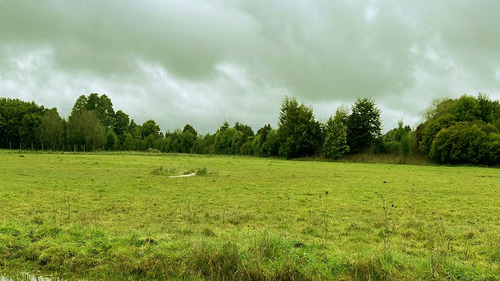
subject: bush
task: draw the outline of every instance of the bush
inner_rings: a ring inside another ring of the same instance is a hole
[[[443,129],[437,134],[431,148],[429,155],[437,161],[445,163],[462,163],[485,164],[494,164],[498,163],[498,157],[496,152],[499,151],[500,141],[500,136],[496,128],[489,124],[478,122],[459,122],[449,128]]]

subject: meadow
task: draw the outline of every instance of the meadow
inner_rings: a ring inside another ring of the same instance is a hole
[[[0,150],[0,275],[16,277],[17,273],[26,272],[71,280],[79,279],[94,280],[380,280],[500,280],[500,172],[498,168],[455,166],[372,164],[271,159],[250,157],[177,155],[146,153],[36,153]],[[197,176],[176,178],[169,177],[191,173]]]

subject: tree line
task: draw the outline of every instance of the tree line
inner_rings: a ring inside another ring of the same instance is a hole
[[[149,120],[139,125],[122,110],[114,111],[112,101],[108,96],[93,93],[87,96],[82,95],[77,99],[67,120],[61,117],[56,108],[49,109],[32,102],[27,102],[16,99],[0,98],[0,147],[14,149],[33,149],[71,151],[127,150],[144,151],[156,151],[178,153],[245,155],[265,157],[277,156],[289,159],[303,157],[321,157],[337,159],[345,155],[363,153],[411,155],[421,154],[440,163],[465,163],[495,165],[500,164],[500,103],[480,94],[476,97],[465,95],[456,99],[435,100],[426,112],[424,122],[414,130],[400,121],[397,127],[382,135],[381,111],[372,98],[358,98],[351,107],[340,106],[325,124],[315,119],[312,108],[298,102],[295,98],[285,97],[282,103],[277,128],[272,128],[270,124],[263,126],[255,133],[250,126],[237,122],[232,125],[225,120],[215,133],[199,134],[191,124],[186,124],[183,129],[163,132],[154,120]]]

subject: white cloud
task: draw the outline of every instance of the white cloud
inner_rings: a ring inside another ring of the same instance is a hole
[[[500,58],[497,54],[500,44],[500,27],[497,23],[498,2],[492,1],[446,3],[442,2],[388,1],[263,1],[195,0],[179,1],[49,1],[36,6],[29,0],[0,1],[0,95],[36,101],[49,107],[56,106],[66,117],[78,95],[96,92],[110,96],[117,110],[122,109],[138,122],[154,119],[161,125],[163,130],[180,128],[189,123],[202,132],[212,132],[224,121],[249,123],[255,130],[267,123],[276,124],[283,95],[295,96],[314,108],[317,117],[326,120],[340,104],[352,104],[357,97],[372,96],[383,110],[385,128],[390,129],[402,118],[414,122],[434,98],[484,92],[499,100]]]

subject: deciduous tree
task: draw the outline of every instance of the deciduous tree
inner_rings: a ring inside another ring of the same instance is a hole
[[[91,151],[103,148],[106,142],[106,137],[105,130],[100,121],[96,116],[94,112],[86,110],[73,112],[70,116],[68,122],[68,138],[73,147],[80,150]]]
[[[60,116],[56,109],[53,109],[46,112],[41,118],[40,124],[36,130],[36,137],[39,143],[46,149],[55,150],[62,147],[64,139],[65,132],[64,123],[65,122]]]

